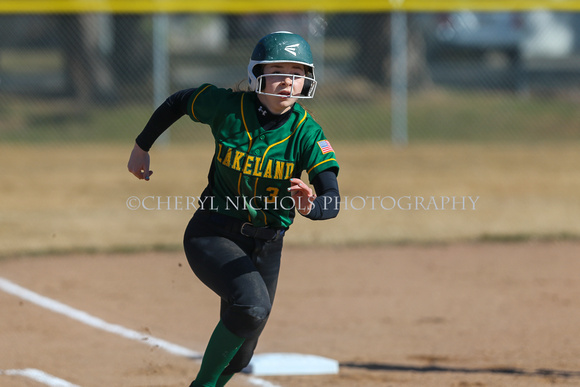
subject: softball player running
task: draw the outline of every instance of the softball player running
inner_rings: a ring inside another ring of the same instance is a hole
[[[208,177],[208,184],[200,197],[199,206],[188,225],[184,237],[184,250],[189,263],[196,276],[221,298],[220,318],[206,348],[199,373],[190,386],[223,386],[249,363],[271,310],[278,278],[284,234],[292,224],[296,211],[307,218],[318,220],[333,218],[339,213],[340,199],[337,178],[339,168],[334,151],[321,128],[297,102],[301,98],[313,98],[316,86],[312,56],[308,43],[301,36],[281,30],[263,37],[254,48],[248,67],[249,91],[235,91],[208,84],[174,93],[155,111],[138,137],[127,167],[137,178],[148,180],[152,174],[148,152],[156,139],[178,119],[186,114],[194,121],[209,125],[215,140],[215,150]],[[316,193],[300,178],[304,170]]]

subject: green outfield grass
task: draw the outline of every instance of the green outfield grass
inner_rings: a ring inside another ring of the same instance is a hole
[[[408,101],[408,133],[410,142],[415,143],[497,142],[536,143],[580,140],[580,112],[575,99],[556,96],[545,98],[534,97],[524,98],[510,93],[433,90],[411,94]],[[73,101],[45,100],[33,100],[13,98],[4,98],[4,102],[0,108],[0,141],[19,143],[42,143],[65,142],[75,143],[112,142],[120,143],[131,141],[145,124],[153,109],[152,104],[125,104],[118,106],[98,106],[82,109]],[[321,91],[314,101],[305,101],[305,105],[322,125],[328,137],[335,141],[361,142],[370,141],[391,142],[391,104],[389,95],[383,93],[365,94],[357,98],[346,98]],[[193,124],[185,117],[171,129],[171,139],[178,143],[210,140],[209,133],[201,126]]]

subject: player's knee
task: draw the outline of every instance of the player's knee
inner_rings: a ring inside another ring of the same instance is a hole
[[[225,310],[222,316],[222,320],[226,326],[235,334],[244,338],[249,338],[254,336],[262,329],[268,318],[271,310],[271,305],[254,306],[252,305],[239,305],[235,304]]]

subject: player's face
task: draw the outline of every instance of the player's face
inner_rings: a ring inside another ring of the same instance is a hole
[[[273,74],[275,75],[263,77],[263,87],[262,91],[266,93],[276,95],[270,95],[258,94],[259,99],[273,114],[282,114],[289,110],[298,98],[289,97],[292,95],[300,95],[304,85],[304,78],[300,77],[292,77],[292,75],[305,76],[305,70],[304,65],[292,63],[274,63],[272,64],[266,64],[263,69],[263,74]]]

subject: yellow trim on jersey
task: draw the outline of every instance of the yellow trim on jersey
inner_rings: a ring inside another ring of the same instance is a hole
[[[243,93],[241,99],[241,111],[242,119],[246,133],[249,139],[250,143],[250,145],[248,149],[248,154],[251,147],[252,143],[253,140],[251,136],[245,119],[244,108],[244,98],[246,94],[247,93]]]
[[[330,161],[337,161],[336,159],[332,158],[331,159],[325,160],[315,165],[306,172],[309,173],[313,170],[313,169],[322,164]]]
[[[278,142],[271,145],[267,148],[262,156],[262,160],[260,164],[260,170],[262,169],[264,161],[265,161],[268,151],[273,147],[282,143],[286,141],[295,134],[296,131],[304,121],[307,117],[308,113],[307,114],[306,111],[304,116],[296,126],[290,135],[284,139]]]
[[[245,118],[244,107],[244,97],[247,95],[244,92],[241,97],[240,106],[242,120],[246,133],[248,137],[249,141],[248,149],[246,155],[244,155],[244,165],[240,169],[240,173],[238,181],[238,194],[242,196],[241,189],[241,183],[244,172],[243,172],[246,166],[248,161],[248,157],[253,143],[253,139],[248,128]],[[252,222],[251,214],[248,210],[248,221]],[[254,188],[254,193],[251,195],[253,196],[256,191]]]
[[[247,153],[245,156],[244,164],[244,168],[240,168],[240,175],[238,181],[238,194],[241,195],[241,182],[243,175],[243,171],[247,162],[248,162],[248,157],[253,141],[253,140],[250,133],[245,119],[244,108],[244,98],[246,94],[244,93],[241,97],[241,103],[240,105],[242,120],[246,133],[249,139],[249,144]]]
[[[209,87],[211,86],[209,85],[208,85],[202,89],[202,90],[197,93],[193,100],[190,108],[191,110],[192,115],[196,121],[200,121],[196,116],[194,112],[193,107],[195,103],[195,102],[199,95]]]

